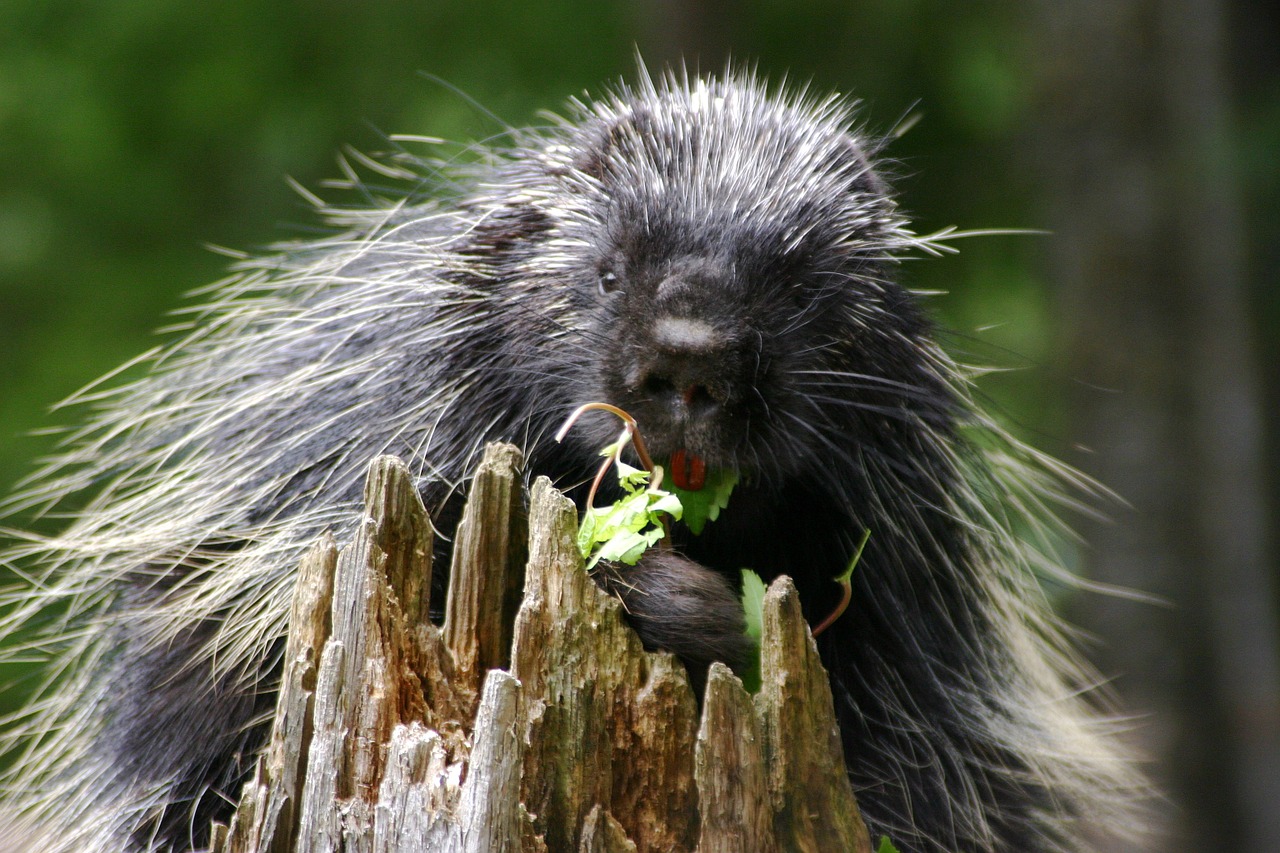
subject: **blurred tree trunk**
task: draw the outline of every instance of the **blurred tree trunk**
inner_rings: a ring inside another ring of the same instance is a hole
[[[1261,853],[1280,850],[1280,665],[1262,469],[1260,373],[1246,301],[1240,190],[1229,159],[1231,91],[1225,73],[1224,8],[1218,0],[1180,0],[1158,4],[1120,0],[1076,0],[1038,5],[1041,102],[1034,118],[1054,251],[1052,262],[1073,376],[1083,383],[1074,403],[1078,436],[1095,454],[1075,461],[1134,505],[1114,513],[1117,523],[1088,529],[1090,578],[1165,596],[1172,608],[1090,596],[1080,620],[1108,638],[1100,656],[1105,672],[1116,673],[1130,710],[1148,716],[1140,722],[1145,749],[1160,761],[1155,773],[1179,807],[1162,809],[1163,850],[1229,849]]]

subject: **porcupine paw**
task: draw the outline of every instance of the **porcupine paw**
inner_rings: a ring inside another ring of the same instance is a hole
[[[741,674],[752,647],[745,633],[745,618],[738,592],[724,575],[672,551],[651,549],[636,565],[610,564],[597,573],[597,580],[603,588],[621,600],[627,612],[628,621],[638,633],[646,648],[671,652],[679,656],[685,665],[696,694],[701,695],[708,667],[712,661],[722,661]]]

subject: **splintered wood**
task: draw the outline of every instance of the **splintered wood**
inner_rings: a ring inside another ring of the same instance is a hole
[[[753,698],[723,665],[712,666],[701,713],[679,662],[669,655],[644,651],[615,599],[601,592],[585,571],[574,542],[575,508],[543,478],[533,484],[526,518],[518,450],[493,444],[478,469],[455,541],[443,627],[429,622],[433,530],[409,472],[395,457],[380,457],[371,464],[365,488],[366,517],[341,553],[328,536],[302,560],[270,740],[228,826],[214,825],[213,853],[422,853],[539,853],[871,851],[845,771],[828,682],[789,579],[776,580],[765,597],[761,692]]]

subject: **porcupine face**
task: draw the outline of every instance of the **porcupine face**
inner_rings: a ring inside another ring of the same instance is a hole
[[[918,337],[924,325],[912,300],[883,274],[901,241],[901,222],[858,141],[845,130],[843,113],[772,100],[755,90],[666,89],[586,126],[586,153],[576,164],[580,193],[592,194],[588,260],[576,278],[592,300],[601,398],[634,414],[657,460],[681,449],[714,465],[773,480],[820,467],[831,446],[848,448],[864,417],[883,405],[889,383],[919,384]],[[902,406],[903,396],[891,391],[889,405]]]

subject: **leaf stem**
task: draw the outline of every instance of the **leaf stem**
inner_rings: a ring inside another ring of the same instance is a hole
[[[662,467],[655,464],[649,454],[635,418],[621,408],[602,402],[589,402],[580,406],[571,413],[555,435],[556,442],[561,442],[569,430],[585,412],[595,410],[609,412],[624,421],[624,427],[612,450],[598,470],[590,488],[586,503],[587,508],[594,506],[595,496],[606,472],[619,461],[623,447],[629,442],[634,447],[641,464],[650,475],[649,490],[655,490],[660,487],[664,472]],[[671,545],[669,523],[664,516],[660,521],[663,529],[662,545],[669,549]]]
[[[652,474],[655,472],[655,465],[649,454],[634,418],[626,411],[613,405],[601,402],[589,402],[580,406],[570,414],[555,436],[555,441],[560,442],[580,416],[588,411],[597,410],[609,412],[620,418],[626,424],[625,433],[635,448],[642,466]]]
[[[858,565],[870,536],[871,529],[867,529],[845,571],[833,579],[842,587],[842,599],[828,616],[816,627],[811,630],[812,636],[816,638],[826,630],[842,616],[851,601],[852,594],[851,579],[854,568]]]

